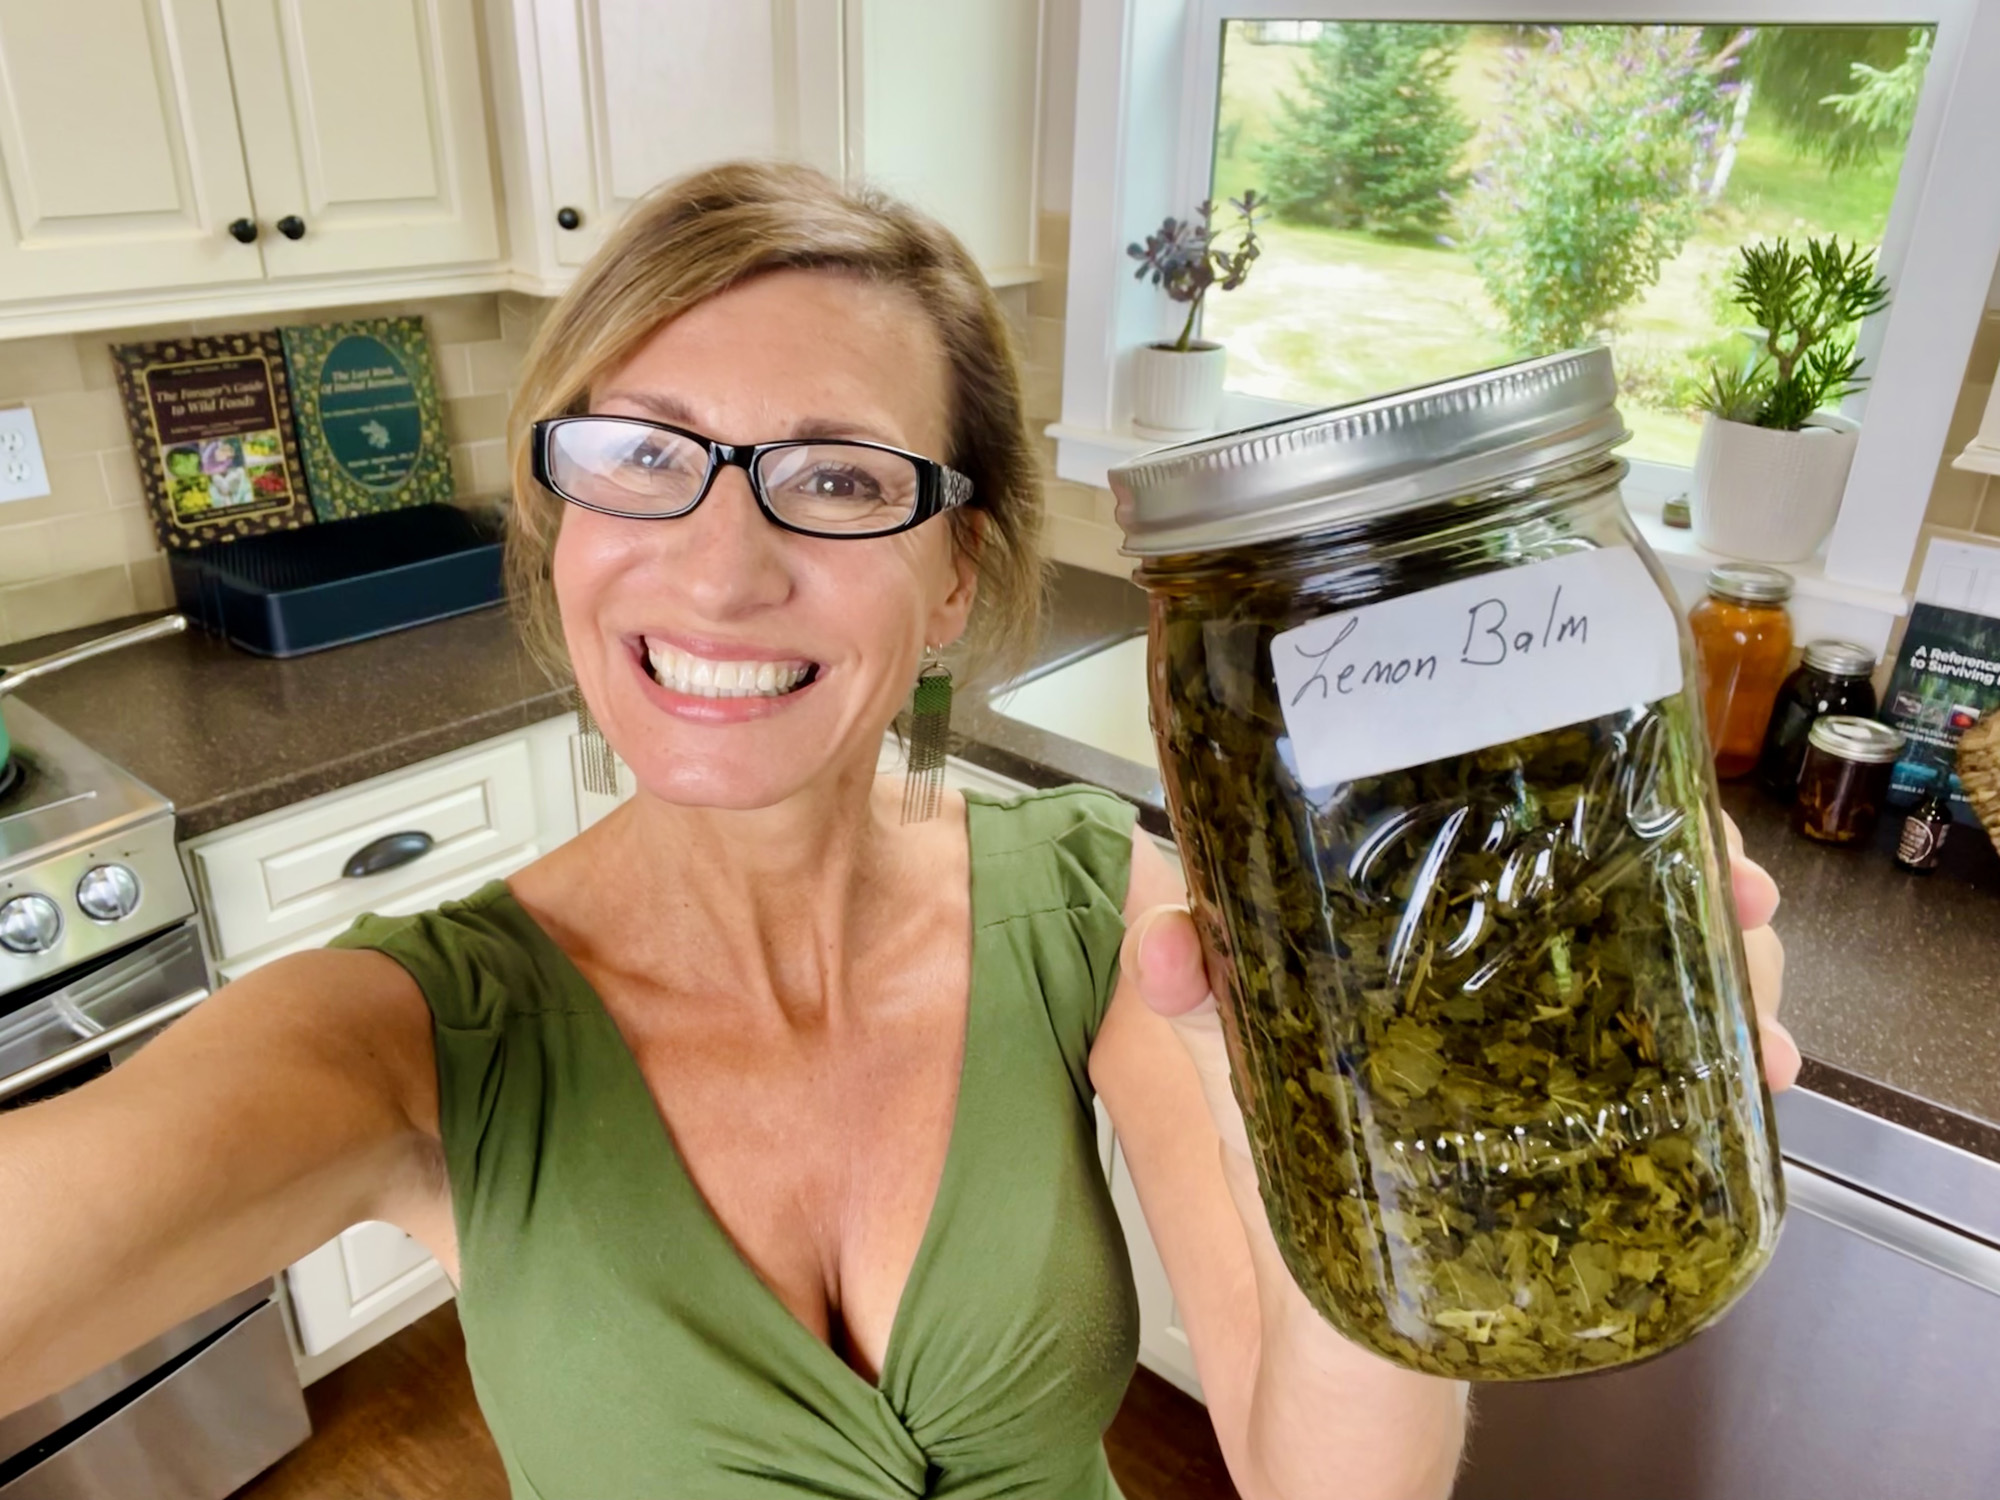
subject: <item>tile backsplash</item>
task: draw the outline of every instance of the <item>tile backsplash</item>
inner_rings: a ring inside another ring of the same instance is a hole
[[[282,315],[147,326],[107,332],[0,341],[0,406],[24,404],[33,409],[53,492],[42,498],[0,504],[0,644],[172,604],[167,567],[152,530],[109,354],[111,344],[293,323],[394,315],[420,315],[426,322],[436,359],[458,491],[467,498],[498,494],[507,487],[504,423],[515,377],[546,303],[509,292],[359,307],[302,310]]]

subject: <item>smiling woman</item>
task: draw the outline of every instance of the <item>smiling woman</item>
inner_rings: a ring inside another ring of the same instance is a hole
[[[1101,1441],[1134,1366],[1138,1311],[1124,1240],[1099,1155],[1095,1102],[1109,1114],[1188,1334],[1218,1440],[1248,1500],[1422,1500],[1448,1491],[1463,1429],[1463,1389],[1381,1363],[1335,1334],[1290,1280],[1264,1217],[1184,892],[1128,805],[1089,787],[939,799],[938,817],[905,819],[902,778],[877,774],[881,738],[920,681],[919,659],[963,641],[975,666],[1026,646],[1038,604],[1038,477],[1002,319],[971,258],[946,231],[904,207],[791,167],[733,164],[670,185],[637,208],[546,321],[517,396],[511,565],[529,638],[579,689],[638,791],[579,836],[468,899],[409,917],[365,917],[326,950],[277,960],[236,982],[104,1080],[0,1120],[0,1224],[38,1227],[0,1240],[0,1409],[37,1397],[363,1219],[404,1227],[452,1272],[479,1397],[519,1496],[550,1500],[1034,1497],[1116,1500]]]

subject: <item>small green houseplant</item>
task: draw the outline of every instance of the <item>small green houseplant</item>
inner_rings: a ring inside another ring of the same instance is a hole
[[[1834,238],[1793,248],[1786,240],[1744,247],[1732,285],[1733,299],[1756,324],[1756,350],[1742,365],[1713,369],[1697,403],[1706,416],[1696,462],[1692,514],[1696,540],[1715,552],[1762,561],[1793,562],[1811,556],[1833,527],[1859,430],[1830,409],[1865,383],[1855,345],[1857,323],[1888,305],[1887,282],[1876,272],[1874,252]]]
[[[1205,200],[1187,220],[1169,216],[1145,242],[1128,245],[1128,255],[1139,263],[1135,279],[1149,280],[1187,310],[1177,338],[1148,344],[1134,352],[1134,421],[1141,426],[1168,432],[1211,431],[1219,415],[1227,356],[1221,345],[1193,336],[1205,298],[1211,290],[1231,291],[1243,284],[1261,251],[1255,228],[1265,200],[1253,189],[1228,203],[1235,219],[1224,227],[1215,224],[1216,204]]]

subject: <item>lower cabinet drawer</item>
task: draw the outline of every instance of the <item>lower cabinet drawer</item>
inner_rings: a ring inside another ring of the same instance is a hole
[[[465,899],[492,880],[503,880],[545,852],[543,843],[537,842],[511,849],[492,862],[461,870],[443,881],[404,892],[394,898],[371,903],[366,909],[385,918],[424,912],[446,902]],[[354,914],[348,913],[331,924],[214,965],[216,973],[223,982],[231,982],[276,959],[325,945],[349,927]]]
[[[506,852],[533,843],[537,834],[536,782],[531,747],[525,738],[513,738],[418,770],[365,783],[189,846],[214,932],[218,957],[225,960],[323,929],[336,929],[363,910],[380,910],[403,893],[436,886],[454,874],[492,863]]]

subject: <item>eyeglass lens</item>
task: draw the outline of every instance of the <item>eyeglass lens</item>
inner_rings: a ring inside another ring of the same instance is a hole
[[[594,507],[635,516],[668,517],[685,512],[698,499],[708,468],[708,452],[700,443],[646,424],[613,418],[567,420],[551,429],[547,454],[550,477],[560,492]],[[788,526],[831,535],[865,534],[893,529],[907,521],[917,508],[920,490],[919,470],[907,457],[856,444],[824,442],[774,448],[757,459],[757,477],[770,507]]]

